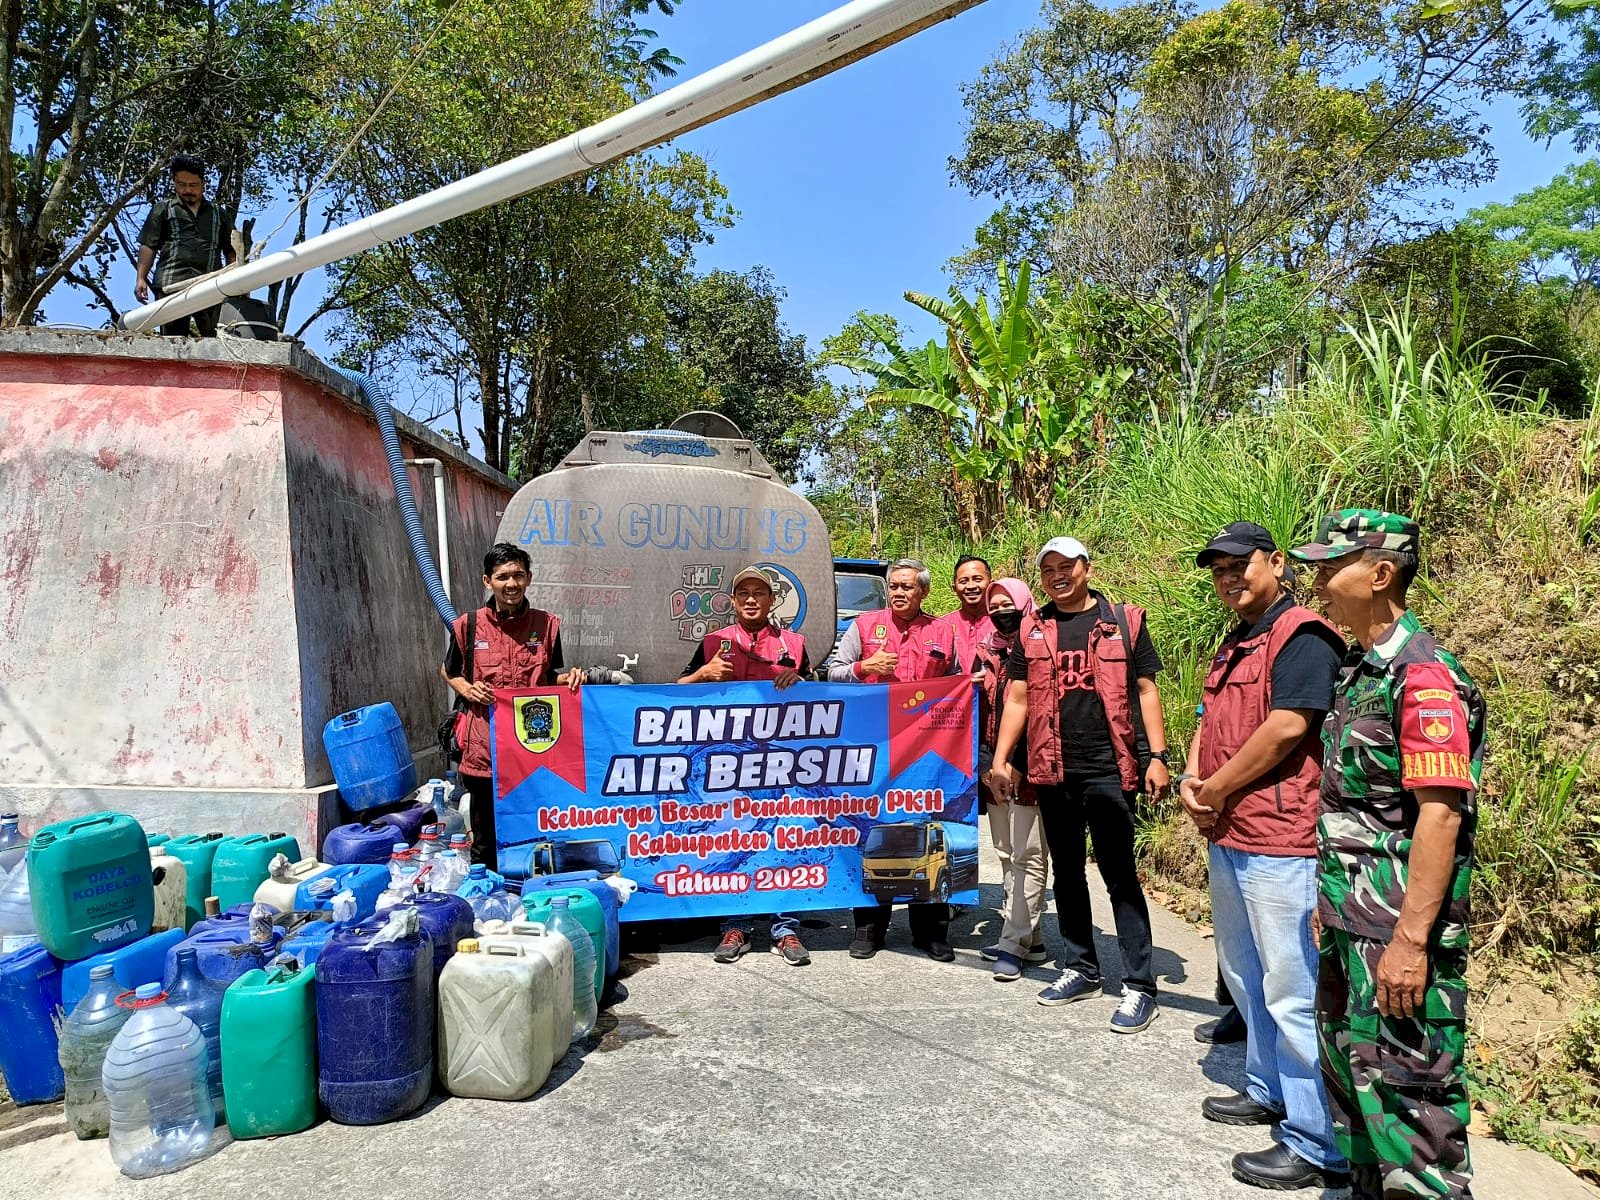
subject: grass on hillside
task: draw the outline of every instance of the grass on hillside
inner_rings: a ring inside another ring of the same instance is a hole
[[[1600,752],[1596,722],[1600,670],[1600,404],[1587,422],[1551,421],[1536,399],[1497,389],[1472,350],[1422,346],[1402,312],[1357,327],[1303,387],[1224,420],[1157,420],[1123,429],[1103,458],[1058,484],[1053,512],[1017,514],[980,548],[999,573],[1036,581],[1032,554],[1048,536],[1069,532],[1091,547],[1097,588],[1149,609],[1152,634],[1165,665],[1161,683],[1171,742],[1181,748],[1192,735],[1203,667],[1227,626],[1227,615],[1192,556],[1219,527],[1241,518],[1260,522],[1285,546],[1309,540],[1322,513],[1345,505],[1407,511],[1422,523],[1424,563],[1411,604],[1484,689],[1489,707],[1488,752],[1481,798],[1473,904],[1478,970],[1491,973],[1501,964],[1584,964],[1600,946]],[[1592,1027],[1600,1000],[1592,972],[1564,976],[1573,1036],[1545,1029],[1543,1050],[1529,1057],[1490,1052],[1480,1083],[1524,1096],[1505,1131],[1550,1147],[1540,1121],[1593,1134],[1560,1156],[1591,1175],[1600,1172],[1600,1065],[1577,1027]],[[1166,888],[1204,895],[1203,843],[1170,803],[1148,815],[1138,838],[1146,875]],[[934,609],[951,606],[947,582],[963,544],[922,547],[936,580]]]

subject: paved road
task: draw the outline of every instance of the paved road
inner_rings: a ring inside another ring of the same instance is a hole
[[[0,1109],[0,1177],[6,1197],[162,1196],[389,1197],[559,1198],[609,1200],[742,1197],[751,1200],[1002,1198],[1006,1200],[1259,1200],[1267,1194],[1230,1180],[1230,1154],[1266,1145],[1261,1131],[1216,1126],[1198,1118],[1201,1098],[1241,1085],[1239,1048],[1204,1048],[1192,1040],[1193,1026],[1214,1016],[1212,945],[1165,911],[1154,912],[1163,1013],[1147,1033],[1129,1038],[1108,1031],[1113,995],[1048,1010],[1032,1000],[1048,976],[1037,969],[1022,983],[996,985],[974,950],[995,924],[991,907],[966,913],[957,926],[958,962],[936,965],[909,947],[902,917],[896,919],[889,950],[867,963],[847,959],[848,913],[824,913],[825,927],[807,929],[813,965],[792,969],[764,949],[729,967],[711,962],[712,933],[633,956],[629,998],[608,1016],[587,1054],[572,1054],[537,1098],[514,1104],[436,1098],[414,1119],[373,1129],[323,1124],[295,1137],[232,1145],[172,1180],[137,1183],[114,1174],[104,1143],[78,1143],[66,1132],[56,1108]],[[1497,1144],[1475,1143],[1481,1200],[1583,1200],[1597,1195],[1547,1159]],[[1114,972],[1116,943],[1102,939],[1102,960]],[[992,907],[999,889],[985,885],[983,899]],[[986,856],[984,878],[996,878],[996,864]]]

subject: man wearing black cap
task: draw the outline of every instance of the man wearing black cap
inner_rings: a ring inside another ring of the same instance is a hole
[[[1345,1160],[1336,1147],[1318,1060],[1314,1005],[1318,954],[1308,926],[1316,895],[1316,826],[1321,770],[1320,727],[1332,697],[1344,643],[1332,625],[1296,602],[1288,588],[1285,556],[1267,530],[1251,522],[1236,522],[1219,531],[1197,555],[1197,566],[1209,568],[1218,597],[1239,619],[1212,659],[1204,682],[1201,721],[1179,780],[1179,800],[1210,841],[1209,876],[1219,962],[1226,985],[1244,1014],[1248,1031],[1245,1092],[1203,1101],[1202,1115],[1225,1125],[1277,1125],[1275,1143],[1264,1151],[1234,1155],[1232,1174],[1245,1183],[1276,1189],[1339,1187],[1348,1183]]]

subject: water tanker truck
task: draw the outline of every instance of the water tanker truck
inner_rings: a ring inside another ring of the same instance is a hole
[[[496,539],[523,547],[532,560],[528,601],[561,617],[563,653],[568,664],[626,669],[637,683],[674,682],[704,636],[733,622],[728,582],[742,568],[754,564],[766,572],[775,589],[774,620],[806,637],[813,664],[821,664],[833,644],[836,618],[835,584],[829,533],[819,513],[804,497],[786,486],[755,445],[719,414],[691,413],[666,430],[590,432],[554,469],[521,487],[505,509]]]

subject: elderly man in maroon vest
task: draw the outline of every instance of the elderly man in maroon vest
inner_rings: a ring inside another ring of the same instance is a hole
[[[497,543],[484,555],[483,584],[491,600],[474,612],[457,616],[440,673],[465,706],[457,718],[456,738],[463,751],[458,775],[469,794],[474,860],[495,868],[497,855],[489,716],[495,690],[547,686],[559,681],[575,692],[581,685],[584,673],[576,668],[564,674],[559,617],[531,606],[525,598],[530,579],[530,558],[524,550],[510,543]]]
[[[1091,567],[1088,550],[1077,539],[1057,536],[1042,546],[1037,559],[1043,588],[1051,602],[1025,618],[1007,664],[1008,691],[989,781],[999,794],[1011,797],[1018,784],[1010,756],[1025,732],[1028,779],[1038,788],[1040,812],[1054,869],[1055,891],[1065,962],[1058,980],[1037,994],[1038,1003],[1052,1007],[1086,999],[1102,992],[1086,876],[1085,831],[1092,838],[1096,862],[1110,897],[1123,961],[1122,999],[1109,1021],[1111,1031],[1130,1034],[1144,1030],[1158,1016],[1150,919],[1134,858],[1134,803],[1141,788],[1159,799],[1168,786],[1164,719],[1155,681],[1161,665],[1146,627],[1144,610],[1132,605],[1114,605],[1089,586]]]
[[[1217,596],[1239,618],[1210,663],[1204,683],[1200,725],[1178,782],[1181,803],[1210,841],[1210,886],[1219,965],[1247,1027],[1246,1092],[1203,1101],[1205,1118],[1230,1125],[1277,1125],[1272,1147],[1233,1156],[1232,1172],[1242,1182],[1276,1190],[1347,1186],[1346,1164],[1336,1146],[1319,1064],[1314,1008],[1318,960],[1308,921],[1316,901],[1316,829],[1322,753],[1320,733],[1343,652],[1342,638],[1331,624],[1297,603],[1286,586],[1285,557],[1266,528],[1239,521],[1220,530],[1196,557],[1197,566],[1210,569]]]
[[[891,564],[886,576],[889,607],[861,614],[844,632],[835,651],[828,675],[831,682],[887,683],[893,681],[912,681],[962,672],[952,626],[921,611],[931,586],[931,575],[921,560],[903,559]],[[953,961],[955,955],[948,943],[949,906],[942,903],[915,903],[908,905],[913,945],[937,961]],[[888,901],[855,909],[855,933],[849,949],[851,958],[872,958],[884,945],[892,909]]]
[[[775,599],[771,577],[759,567],[749,566],[734,576],[730,586],[736,622],[704,637],[677,682],[681,684],[741,681],[770,681],[780,691],[797,683],[811,670],[803,635],[772,623],[770,615]],[[771,949],[793,967],[810,963],[809,954],[798,935],[798,918],[780,912],[770,918]],[[720,963],[733,963],[749,950],[754,919],[748,916],[725,919],[713,958]]]

